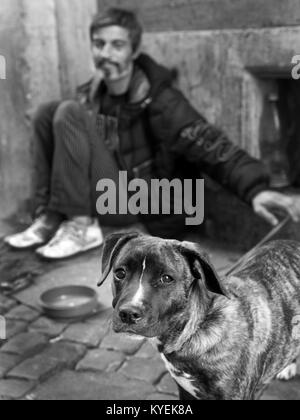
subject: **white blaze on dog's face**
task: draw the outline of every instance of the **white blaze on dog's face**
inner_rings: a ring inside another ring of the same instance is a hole
[[[114,310],[113,325],[115,332],[124,332],[149,337],[158,337],[162,335],[170,328],[170,324],[183,325],[187,322],[189,315],[189,303],[191,296],[193,282],[200,282],[192,274],[189,262],[182,254],[179,249],[180,242],[164,240],[147,236],[143,236],[132,240],[123,247],[115,258],[112,265],[113,279],[112,289],[114,298],[113,303]]]
[[[146,265],[147,257],[145,257],[143,263],[142,268],[142,272],[139,281],[139,287],[137,291],[132,300],[131,304],[134,306],[138,307],[143,304],[145,292],[144,289],[144,282],[143,284],[144,277],[146,270]]]

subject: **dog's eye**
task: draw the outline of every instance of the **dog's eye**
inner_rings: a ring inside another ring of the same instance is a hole
[[[123,269],[119,269],[117,270],[116,270],[114,274],[116,279],[119,280],[124,280],[126,277],[126,271]]]
[[[166,284],[170,284],[174,282],[174,280],[171,276],[167,275],[163,275],[161,278],[161,283]]]

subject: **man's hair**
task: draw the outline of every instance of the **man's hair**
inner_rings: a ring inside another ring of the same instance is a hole
[[[119,26],[124,28],[128,30],[134,53],[137,50],[141,43],[142,38],[143,30],[142,26],[138,20],[137,15],[133,11],[116,8],[109,8],[106,12],[97,14],[94,18],[91,24],[90,29],[90,36],[92,41],[93,36],[96,31],[102,28],[110,26]]]

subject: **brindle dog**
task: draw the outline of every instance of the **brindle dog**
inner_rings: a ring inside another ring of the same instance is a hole
[[[109,237],[105,243],[102,260],[103,266],[103,277],[99,285],[103,284],[113,270],[113,330],[118,333],[127,333],[149,338],[155,342],[170,373],[179,386],[180,399],[222,400],[251,400],[259,397],[267,385],[283,370],[289,376],[295,369],[290,367],[300,353],[300,244],[289,241],[274,242],[262,247],[251,256],[247,262],[228,278],[220,278],[199,245],[191,243],[157,238],[136,233],[126,234],[115,234]]]

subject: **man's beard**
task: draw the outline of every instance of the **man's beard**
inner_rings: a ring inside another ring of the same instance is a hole
[[[132,71],[132,67],[130,59],[127,63],[120,64],[120,63],[105,59],[101,59],[103,60],[98,60],[95,64],[97,69],[103,73],[104,79],[108,83],[120,83],[131,75]]]
[[[98,70],[102,70],[106,77],[111,77],[114,73],[112,67],[116,69],[116,73],[117,75],[121,75],[123,71],[121,66],[119,63],[111,61],[112,60],[103,59],[102,60],[96,61],[96,69]],[[108,65],[109,65],[109,67],[105,67]]]

